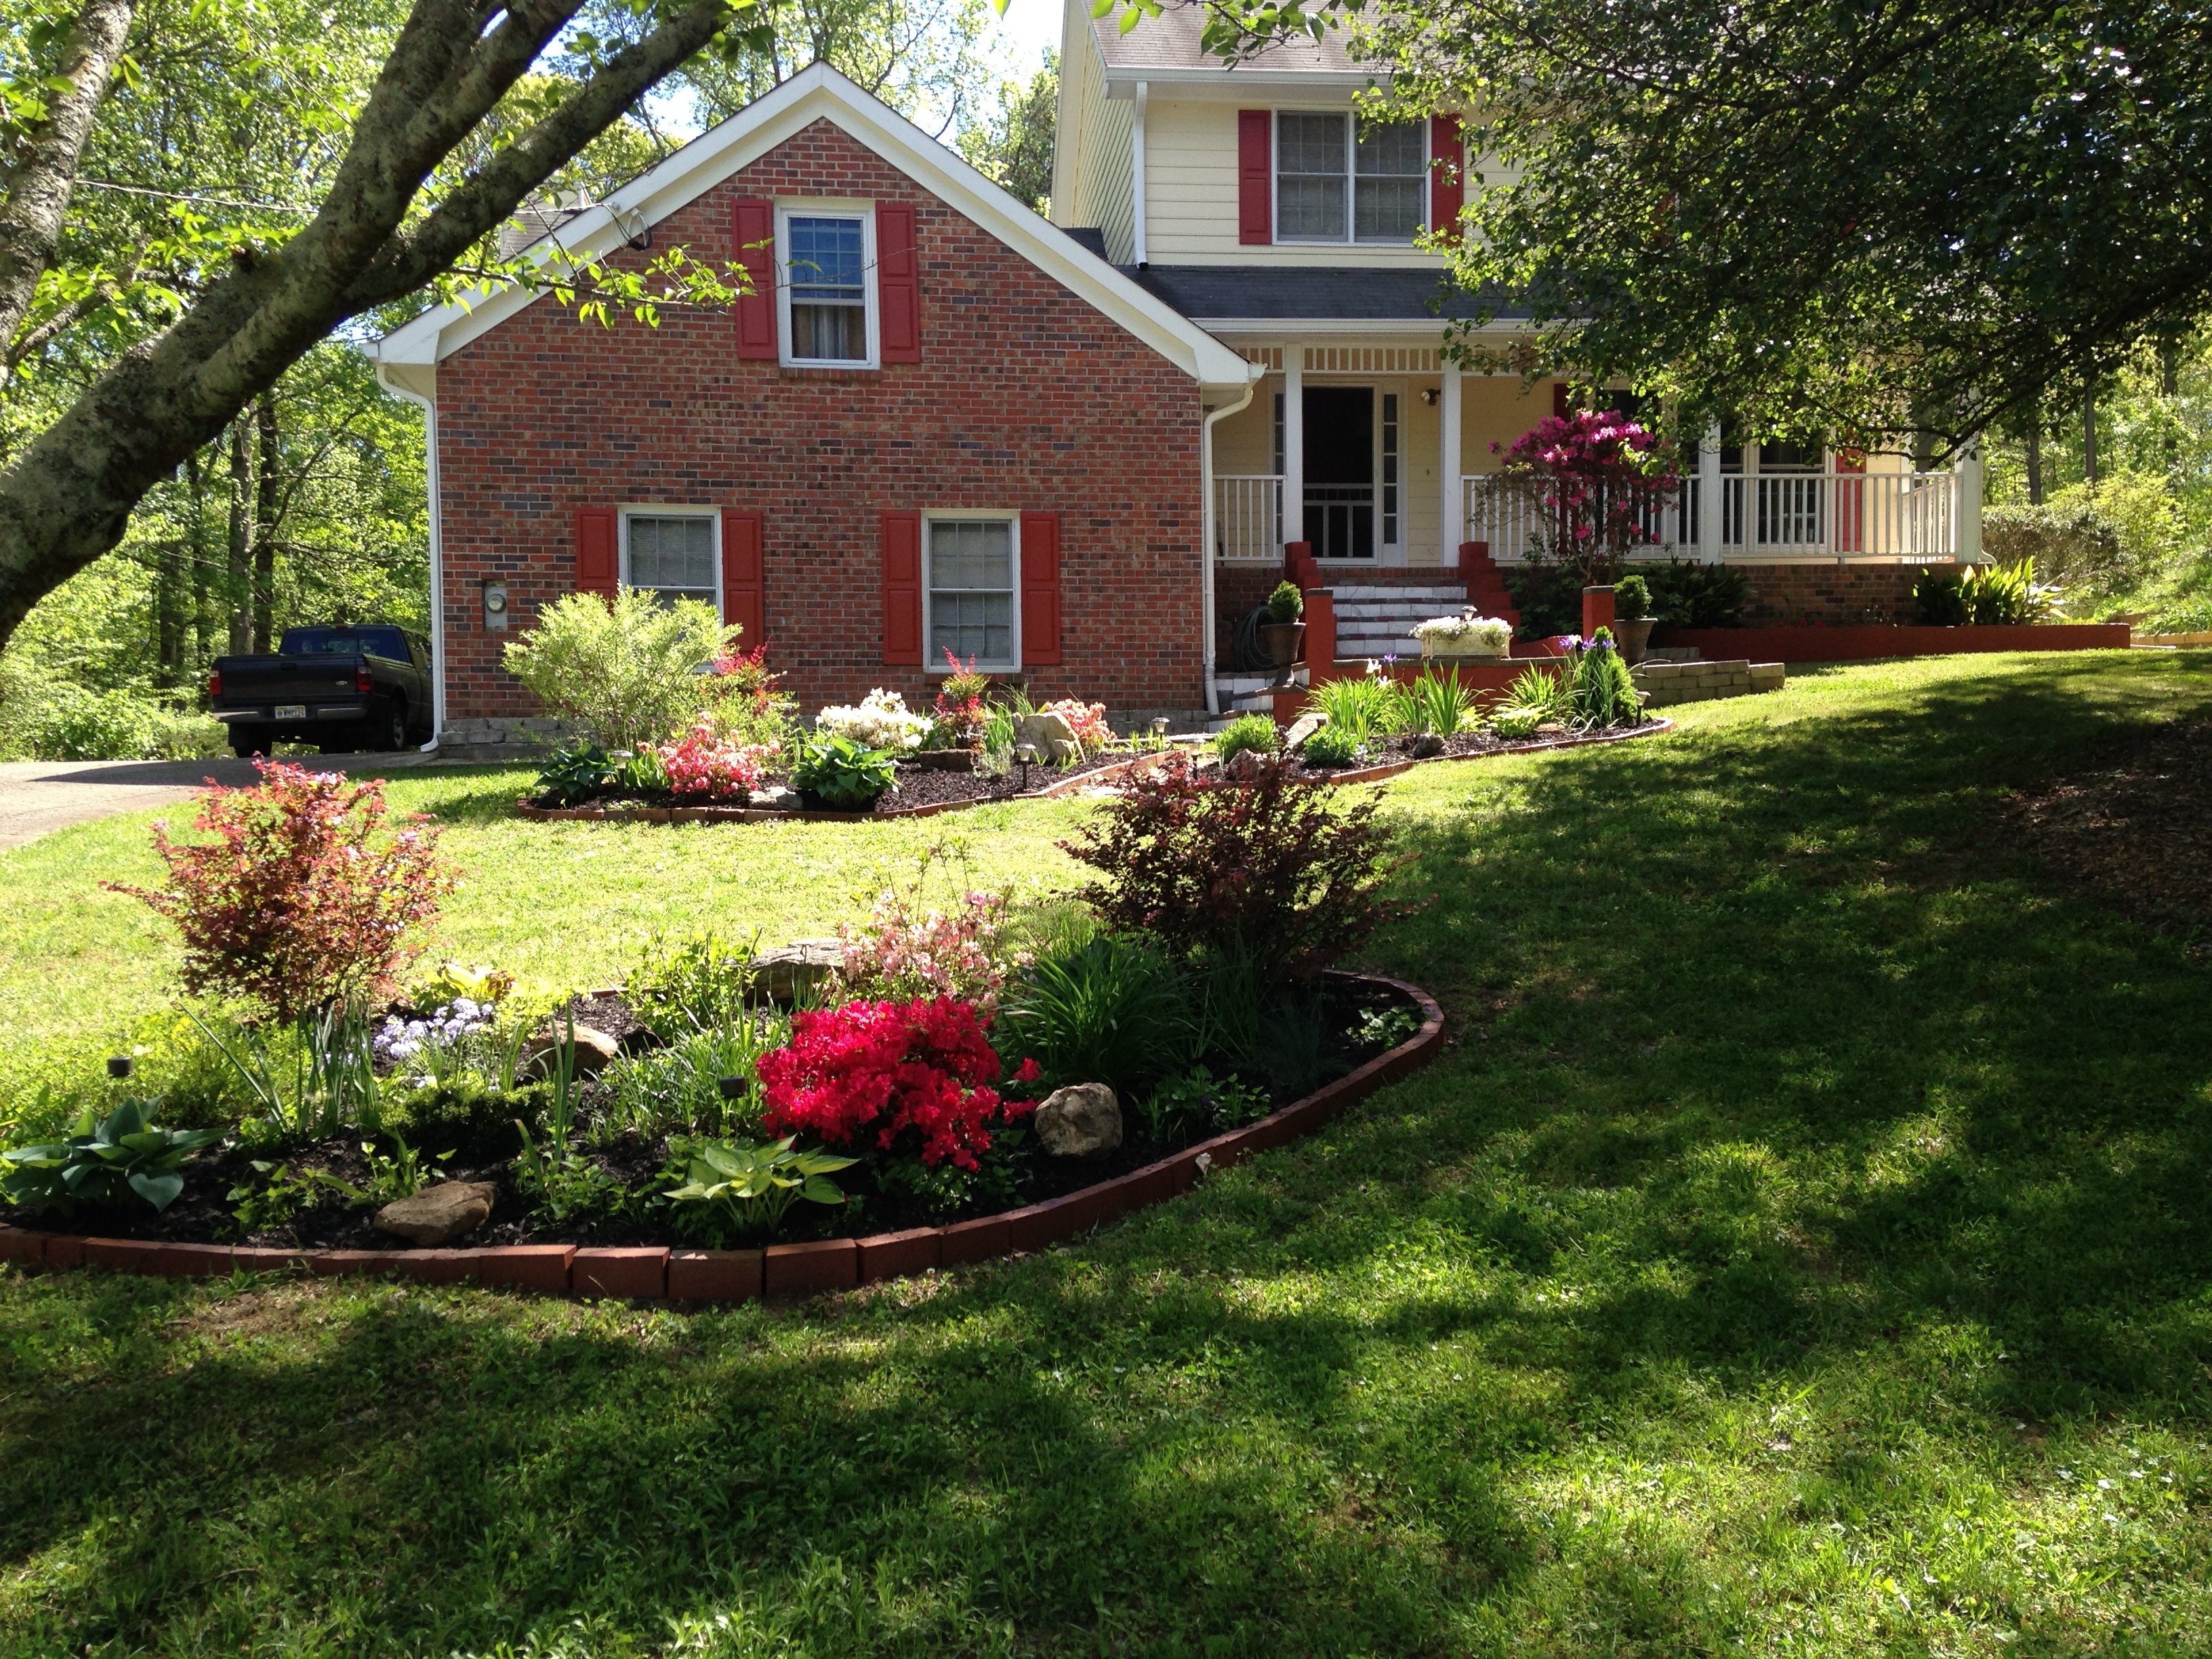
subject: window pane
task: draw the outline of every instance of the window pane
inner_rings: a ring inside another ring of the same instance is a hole
[[[712,520],[704,515],[632,516],[629,520],[631,586],[673,597],[714,598],[714,583]]]
[[[1362,176],[1397,175],[1419,175],[1425,173],[1426,159],[1423,125],[1416,123],[1367,125],[1360,131],[1356,146],[1355,169]]]
[[[931,657],[937,661],[946,648],[964,659],[974,656],[987,663],[1012,663],[1014,614],[1012,526],[1006,520],[931,520],[929,529],[930,571]]]
[[[795,361],[865,362],[866,356],[865,307],[856,304],[802,304],[795,295],[791,309],[793,338],[790,354]]]
[[[1278,234],[1285,239],[1343,240],[1346,236],[1346,153],[1349,118],[1343,114],[1282,113],[1278,116]]]
[[[1367,127],[1358,137],[1354,164],[1356,175],[1354,238],[1358,240],[1410,241],[1421,228],[1427,181],[1425,128],[1418,122]]]
[[[1410,241],[1422,225],[1422,179],[1359,179],[1357,188],[1355,237],[1361,240]]]
[[[793,218],[786,222],[790,241],[789,264],[793,297],[862,299],[865,282],[862,225],[858,219]]]

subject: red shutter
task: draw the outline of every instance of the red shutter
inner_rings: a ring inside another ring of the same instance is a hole
[[[1239,240],[1243,246],[1272,244],[1273,118],[1269,110],[1239,110],[1238,114],[1239,174]]]
[[[1571,383],[1563,380],[1553,382],[1553,415],[1559,419],[1568,418],[1571,412],[1570,403]]]
[[[881,203],[876,211],[878,297],[881,361],[884,362],[918,362],[922,361],[915,211],[908,204]]]
[[[580,507],[575,509],[576,559],[576,587],[579,592],[598,593],[611,602],[615,597],[620,582],[616,510],[603,507]]]
[[[1024,514],[1020,517],[1021,657],[1023,667],[1058,665],[1062,662],[1060,517],[1055,514]]]
[[[767,198],[739,198],[733,204],[733,261],[744,268],[750,289],[737,301],[738,357],[741,360],[777,361],[777,305],[774,252],[774,206]]]
[[[1430,228],[1455,236],[1460,212],[1464,204],[1464,168],[1460,125],[1456,116],[1440,115],[1431,118]]]
[[[749,652],[763,645],[765,638],[763,516],[758,513],[726,510],[722,514],[722,550],[723,621],[742,629],[738,648]]]
[[[883,571],[883,661],[887,665],[919,665],[922,663],[921,515],[916,511],[887,512],[881,515]]]

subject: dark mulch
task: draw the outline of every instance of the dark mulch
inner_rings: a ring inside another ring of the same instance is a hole
[[[234,1189],[267,1188],[272,1176],[256,1163],[277,1166],[295,1181],[321,1170],[356,1188],[367,1188],[371,1173],[363,1143],[375,1138],[356,1132],[309,1144],[213,1150],[186,1160],[185,1194],[159,1215],[141,1206],[64,1215],[21,1212],[19,1223],[34,1229],[179,1243],[220,1242],[280,1249],[406,1249],[409,1243],[374,1228],[374,1206],[357,1206],[337,1191],[319,1192],[287,1219],[246,1232],[240,1225]],[[1093,1161],[1055,1158],[1024,1129],[1006,1137],[967,1202],[946,1207],[893,1184],[880,1183],[866,1161],[838,1177],[853,1201],[844,1211],[800,1205],[787,1218],[783,1238],[862,1235],[985,1216],[1060,1196],[1143,1167],[1237,1124],[1198,1123],[1160,1139],[1150,1137],[1141,1114],[1125,1104],[1123,1144]],[[496,1188],[490,1223],[456,1243],[475,1247],[539,1243],[611,1246],[691,1243],[675,1231],[669,1211],[659,1203],[635,1202],[622,1210],[556,1221],[519,1189],[514,1165],[521,1134],[504,1116],[487,1121],[480,1113],[417,1125],[405,1131],[425,1165],[453,1180],[489,1182]],[[1267,1099],[1253,1115],[1264,1115],[1356,1068],[1391,1045],[1354,1042],[1349,1030],[1363,1011],[1415,1007],[1401,993],[1364,981],[1328,981],[1322,988],[1316,1015],[1326,1029],[1319,1076],[1291,1083],[1252,1078],[1267,1087]],[[648,1182],[670,1160],[666,1141],[625,1133],[597,1146],[584,1139],[599,1088],[587,1082],[580,1097],[578,1151],[624,1189]],[[578,1019],[618,1036],[641,1030],[618,995],[576,1000]]]
[[[2212,723],[2160,729],[2115,741],[2087,770],[2011,802],[2008,815],[2021,841],[2070,887],[2188,941],[2197,953],[2212,951]]]
[[[1010,799],[1130,759],[1127,751],[1103,753],[1061,766],[1039,764],[1025,768],[1016,765],[1003,775],[943,769],[928,763],[901,761],[893,790],[880,798],[871,811],[880,813],[921,805]],[[709,804],[678,797],[665,790],[599,797],[580,804],[585,809],[606,810],[637,806],[686,806]],[[752,803],[763,810],[825,810],[793,793]],[[769,783],[788,788],[787,775],[769,779]],[[539,800],[537,805],[553,805],[554,802]]]
[[[1461,732],[1442,738],[1401,735],[1377,740],[1355,762],[1345,769],[1310,765],[1300,759],[1296,765],[1300,775],[1325,779],[1340,772],[1415,760],[1449,758],[1508,751],[1532,742],[1554,741],[1571,735],[1564,726],[1548,725],[1540,728],[1534,738],[1504,738],[1489,730]],[[1648,715],[1638,726],[1655,726],[1662,722]],[[1632,726],[1608,727],[1607,735],[1636,729]]]

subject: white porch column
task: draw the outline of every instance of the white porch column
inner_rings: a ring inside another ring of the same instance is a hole
[[[1447,360],[1443,362],[1439,404],[1441,514],[1441,564],[1449,568],[1457,566],[1459,544],[1465,539],[1464,494],[1462,482],[1462,454],[1461,370],[1456,362]]]
[[[1283,434],[1283,538],[1285,543],[1304,538],[1303,344],[1291,343],[1283,347],[1284,430]]]
[[[1724,513],[1721,466],[1721,425],[1714,421],[1698,447],[1698,553],[1701,562],[1719,563],[1722,555]]]
[[[1961,562],[1979,562],[1982,557],[1982,526],[1984,465],[1977,443],[1963,447],[1954,464],[1955,556]]]

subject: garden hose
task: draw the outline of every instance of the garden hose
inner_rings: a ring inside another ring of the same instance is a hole
[[[1259,629],[1272,621],[1272,614],[1267,605],[1261,605],[1249,612],[1238,623],[1233,635],[1231,656],[1233,669],[1238,672],[1274,669],[1273,658],[1261,644]]]

